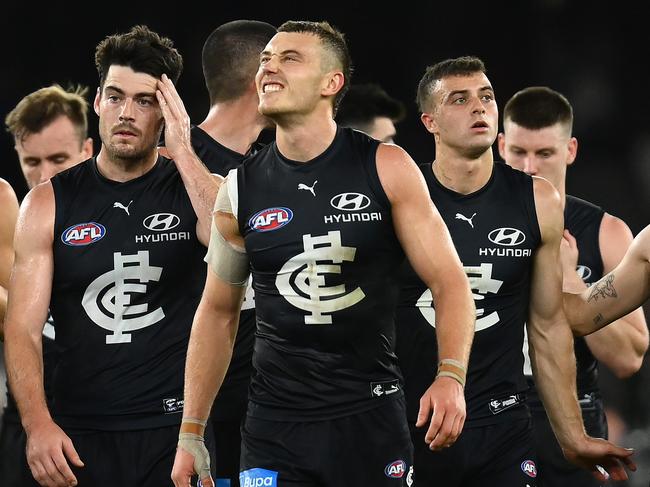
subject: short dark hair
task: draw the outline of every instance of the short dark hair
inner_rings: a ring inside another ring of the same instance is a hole
[[[6,128],[13,136],[16,141],[21,141],[30,134],[38,133],[60,116],[65,116],[70,119],[76,130],[81,145],[87,137],[87,122],[88,104],[86,97],[89,88],[81,86],[72,87],[65,91],[58,83],[35,91],[22,98],[15,108],[9,112],[5,119]]]
[[[567,127],[571,133],[573,122],[573,109],[566,97],[560,93],[544,86],[526,88],[518,92],[506,103],[503,116],[504,120],[510,120],[518,125],[531,130],[536,130],[554,125],[558,123]]]
[[[278,28],[278,32],[299,33],[308,33],[317,36],[321,41],[325,48],[333,54],[339,64],[344,76],[344,85],[334,98],[334,113],[336,113],[341,101],[349,87],[353,70],[352,62],[344,34],[325,21],[318,22],[304,21],[287,21]]]
[[[418,84],[416,101],[419,109],[422,113],[426,111],[430,101],[436,81],[452,76],[467,76],[477,72],[487,73],[483,62],[480,58],[473,56],[463,56],[458,58],[448,59],[440,62],[426,68],[425,73]]]
[[[348,92],[343,99],[339,108],[336,118],[337,123],[342,126],[356,128],[362,130],[367,130],[376,117],[386,117],[395,122],[399,122],[405,117],[406,111],[404,104],[400,101],[394,98],[390,97],[382,87],[373,83],[351,85]]]
[[[209,94],[211,106],[218,102],[233,100],[242,96],[249,84],[253,81],[259,65],[260,53],[276,32],[276,28],[269,23],[251,20],[236,20],[217,27],[207,38],[202,48],[202,65],[205,82]]]
[[[161,36],[144,25],[136,25],[128,33],[115,34],[107,37],[98,44],[95,54],[95,62],[100,80],[100,87],[103,87],[110,66],[116,65],[129,67],[135,71],[148,74],[159,79],[164,73],[176,84],[183,68],[183,60],[181,55],[173,46],[173,42],[168,38]]]

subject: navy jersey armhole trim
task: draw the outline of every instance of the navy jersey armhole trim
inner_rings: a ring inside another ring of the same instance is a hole
[[[528,177],[528,184],[522,185],[521,192],[522,199],[523,201],[530,220],[530,229],[537,241],[538,245],[540,244],[542,239],[541,235],[541,231],[537,215],[535,198],[534,187],[534,181],[532,177]]]
[[[377,163],[377,154],[380,142],[373,139],[370,143],[374,146],[369,149],[364,165],[365,170],[369,178],[369,185],[377,199],[378,203],[385,209],[390,212],[392,210],[392,206],[386,194],[378,174]]]

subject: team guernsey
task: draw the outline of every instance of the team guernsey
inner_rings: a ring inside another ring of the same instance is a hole
[[[432,197],[447,226],[470,283],[476,307],[475,335],[469,362],[466,387],[467,417],[465,428],[482,426],[529,416],[524,397],[527,386],[523,371],[522,345],[529,304],[531,270],[534,254],[541,240],[534,202],[532,178],[496,161],[491,177],[486,185],[472,194],[463,195],[446,188],[436,180],[431,164],[420,165]],[[403,286],[396,315],[397,331],[397,352],[405,382],[408,418],[413,423],[417,417],[420,397],[434,380],[438,359],[435,328],[435,311],[431,293],[406,262],[403,271]]]
[[[179,424],[183,405],[183,373],[191,325],[204,283],[206,268],[202,260],[206,249],[196,238],[197,219],[179,173],[171,160],[159,157],[153,168],[138,178],[119,184],[100,175],[95,159],[90,159],[52,178],[56,207],[53,244],[54,272],[50,310],[57,325],[56,340],[60,353],[53,386],[56,421],[65,428],[102,430],[137,430]]]
[[[251,383],[248,416],[267,420],[302,421],[335,419],[371,409],[403,396],[394,348],[394,308],[398,295],[395,277],[404,256],[393,229],[390,205],[379,180],[375,160],[378,142],[357,131],[339,128],[333,142],[325,152],[307,163],[294,162],[281,155],[275,143],[266,147],[237,170],[237,185],[231,193],[238,194],[235,212],[251,265],[256,304],[257,324],[254,360],[255,373]]]
[[[249,383],[252,372],[252,359],[254,344],[255,320],[255,311],[254,294],[249,283],[239,317],[239,324],[230,364],[212,408],[211,418],[218,421],[233,420],[241,420],[246,410]],[[222,145],[199,127],[194,125],[191,129],[191,143],[196,154],[212,173],[225,177],[229,171],[241,165],[246,156],[238,153]],[[258,145],[254,145],[255,151]]]

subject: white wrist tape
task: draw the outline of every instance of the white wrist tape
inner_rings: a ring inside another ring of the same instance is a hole
[[[200,480],[210,476],[210,460],[208,451],[205,445],[203,437],[192,433],[180,433],[179,435],[178,448],[181,448],[192,455],[194,458],[194,469]]]

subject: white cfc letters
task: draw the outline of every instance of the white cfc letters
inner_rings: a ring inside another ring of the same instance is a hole
[[[497,294],[503,282],[492,278],[493,263],[484,263],[477,266],[463,266],[468,277],[471,290],[476,306],[476,315],[477,319],[475,325],[476,332],[486,329],[498,323],[500,318],[498,312],[494,311],[488,315],[484,316],[485,310],[479,307],[486,294],[491,293]],[[433,307],[431,290],[427,289],[418,300],[416,304],[423,316],[431,326],[435,327],[435,311]]]
[[[364,299],[365,295],[360,287],[347,293],[344,284],[325,286],[325,274],[341,274],[341,264],[345,261],[350,262],[354,261],[356,248],[341,245],[341,231],[330,231],[325,235],[312,237],[311,234],[303,235],[303,242],[304,252],[295,256],[286,262],[276,277],[276,286],[284,298],[295,307],[310,312],[305,318],[305,324],[332,324],[332,313],[352,306]]]
[[[153,281],[157,282],[160,278],[163,268],[149,265],[149,251],[140,251],[136,254],[124,255],[118,252],[114,253],[114,269],[101,275],[91,282],[84,294],[82,302],[83,307],[90,319],[99,326],[113,332],[106,336],[106,344],[131,343],[131,335],[126,333],[153,325],[163,319],[165,315],[161,307],[149,312],[147,303],[135,305],[130,304],[131,293],[147,293],[147,282]],[[140,284],[126,281],[139,281]]]

